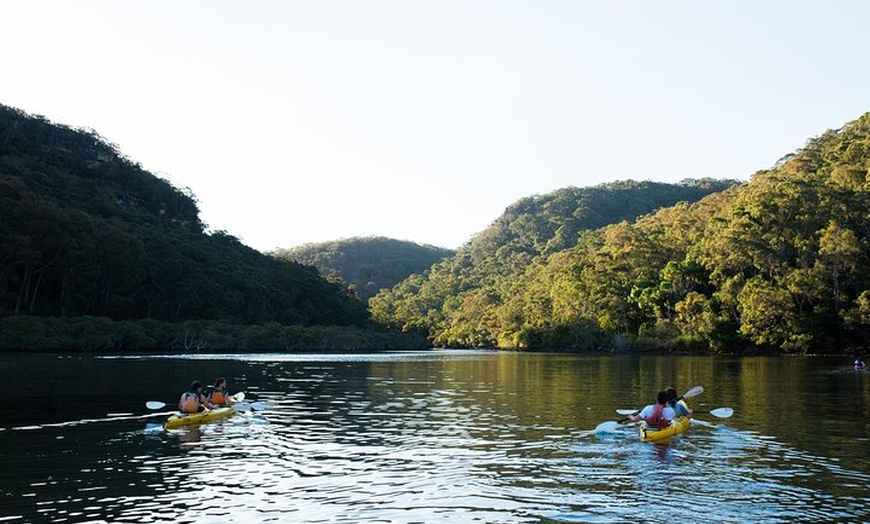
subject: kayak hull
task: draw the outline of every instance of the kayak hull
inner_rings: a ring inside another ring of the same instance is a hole
[[[640,426],[640,437],[643,442],[658,442],[665,441],[684,432],[690,426],[691,420],[689,417],[681,416],[675,418],[670,425],[664,428],[660,429],[649,427],[643,421]]]
[[[237,412],[231,407],[220,407],[215,409],[190,414],[184,413],[178,413],[169,417],[165,423],[165,428],[170,429],[183,427],[191,425],[206,423],[226,418]]]

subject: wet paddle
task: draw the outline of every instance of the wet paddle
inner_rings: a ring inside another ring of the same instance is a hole
[[[707,411],[701,410],[693,410],[692,413],[695,414],[710,414],[715,417],[722,418],[730,418],[733,414],[733,409],[729,407],[722,407]]]
[[[245,392],[240,392],[230,397],[236,404],[232,405],[239,411],[244,411],[251,408],[252,404],[263,405],[258,409],[265,409],[265,404],[261,402],[257,402],[250,404],[238,403],[245,398]],[[146,401],[146,408],[153,410],[164,409],[168,404],[160,401]],[[241,410],[236,406],[244,406]],[[256,410],[258,408],[252,408]]]
[[[681,396],[671,401],[673,403],[685,398],[691,398],[699,395],[704,392],[704,388],[700,385],[692,388],[687,391]],[[639,412],[639,410],[633,409],[617,409],[616,412],[621,415],[631,415],[635,414]]]
[[[260,411],[266,408],[266,402],[254,402],[252,403],[243,403],[233,404],[232,407],[238,411],[249,411],[251,410],[256,411]]]
[[[260,411],[266,409],[267,405],[265,402],[253,402],[251,403],[236,403],[229,406],[220,406],[223,407],[232,407],[237,411],[243,412],[246,411]],[[145,403],[148,409],[155,410],[166,408],[167,403],[156,401],[149,401]]]
[[[733,415],[733,409],[729,407],[723,407],[710,410],[692,410],[692,413],[699,414],[711,414],[714,416],[721,418],[727,418]],[[630,415],[636,413],[636,410],[626,409],[617,409],[616,412],[622,415]]]

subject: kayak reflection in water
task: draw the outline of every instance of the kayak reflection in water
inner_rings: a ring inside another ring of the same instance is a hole
[[[234,403],[228,391],[228,384],[225,378],[221,377],[216,379],[213,389],[209,396],[209,400],[213,405],[220,406],[228,406]]]
[[[203,385],[199,380],[194,380],[191,384],[189,390],[183,393],[179,401],[179,410],[185,413],[194,413],[210,409],[214,409],[216,406],[210,402],[203,392]]]

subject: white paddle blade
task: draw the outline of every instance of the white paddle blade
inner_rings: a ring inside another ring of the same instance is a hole
[[[239,392],[235,394],[230,396],[230,397],[233,401],[234,402],[239,402],[243,401],[245,397],[245,393],[243,392]]]
[[[615,432],[616,428],[618,427],[618,423],[615,421],[607,421],[598,425],[595,429],[595,433],[611,433]]]
[[[733,416],[733,409],[729,407],[724,407],[711,410],[710,413],[712,415],[719,418],[727,418]]]
[[[166,407],[166,403],[158,401],[148,401],[145,406],[149,409],[154,410],[161,409],[165,407]]]
[[[702,386],[698,385],[690,389],[682,395],[682,398],[691,398],[695,396],[699,395],[704,392],[704,388]]]
[[[617,413],[624,416],[631,415],[638,413],[638,410],[634,409],[617,409],[616,412]]]

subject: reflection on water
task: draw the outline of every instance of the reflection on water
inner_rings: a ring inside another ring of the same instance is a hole
[[[870,520],[866,503],[870,470],[866,457],[867,417],[846,417],[847,405],[866,402],[866,384],[821,361],[735,361],[681,357],[669,359],[500,354],[485,352],[357,355],[254,355],[184,359],[176,357],[101,358],[74,367],[76,388],[59,391],[62,405],[43,409],[44,422],[35,415],[5,412],[0,432],[0,522],[603,522],[860,522]],[[736,409],[730,420],[700,415],[686,434],[663,446],[638,442],[635,428],[623,425],[616,434],[596,435],[590,430],[602,421],[615,418],[614,408],[642,406],[656,389],[667,382],[684,388],[702,383],[708,391],[693,401],[703,410],[726,405]],[[215,424],[165,431],[159,423],[167,415],[129,411],[152,398],[174,398],[178,384],[209,376],[227,375],[252,398],[268,402],[266,411],[241,413]],[[822,405],[782,397],[774,408],[770,396],[798,382],[813,380]],[[63,419],[63,414],[86,414],[89,404],[113,408],[98,416]],[[62,384],[68,371],[38,362]]]

